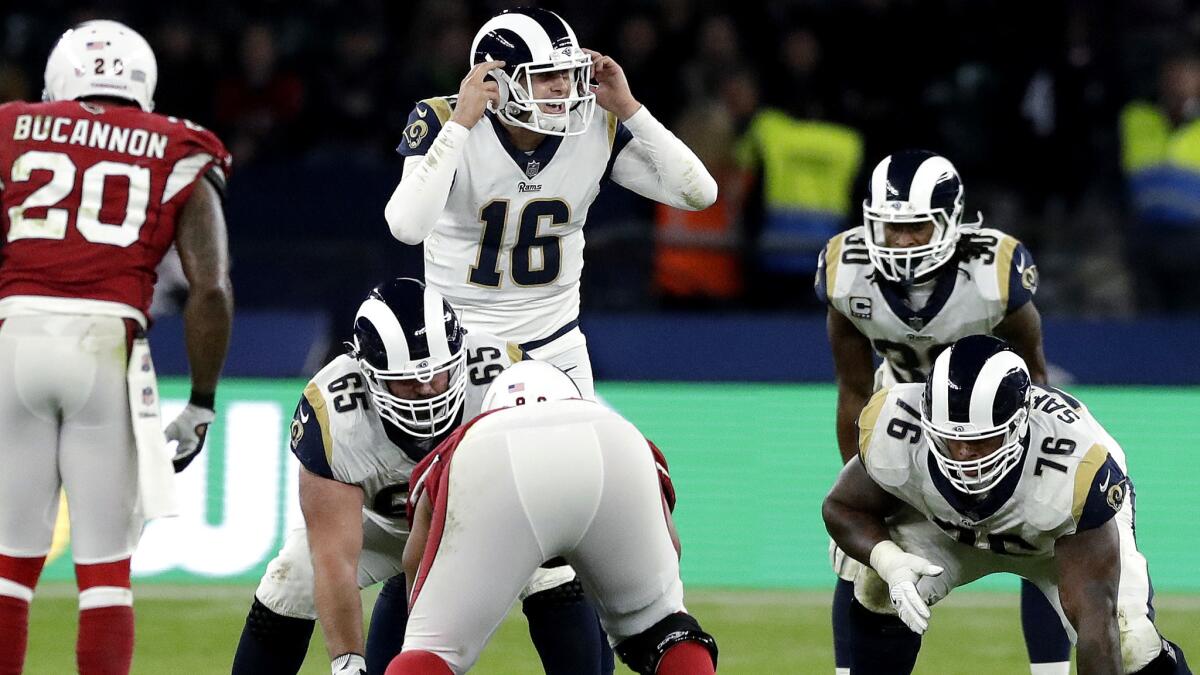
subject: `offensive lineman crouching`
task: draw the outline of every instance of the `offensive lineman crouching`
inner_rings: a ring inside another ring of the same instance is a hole
[[[438,292],[413,279],[401,278],[379,285],[361,305],[356,317],[352,353],[335,358],[312,379],[300,400],[291,427],[291,448],[300,461],[299,495],[307,526],[290,532],[281,551],[269,565],[256,593],[234,660],[234,674],[275,675],[298,673],[306,654],[315,619],[319,617],[335,675],[379,674],[398,651],[403,634],[407,603],[400,561],[409,527],[405,516],[409,477],[416,463],[454,429],[479,411],[486,383],[520,355],[493,336],[464,332],[454,311]],[[595,612],[576,594],[562,592],[577,587],[570,568],[558,568],[529,579],[523,604],[535,645],[549,674],[612,673],[611,656],[605,664],[602,635]],[[360,588],[387,580],[377,600],[364,650]]]
[[[1014,572],[1036,585],[1053,604],[1077,649],[1079,674],[1190,674],[1182,649],[1161,637],[1153,623],[1148,568],[1133,538],[1133,490],[1122,449],[1077,400],[1061,392],[1032,385],[1024,361],[1001,340],[977,334],[959,340],[937,358],[927,383],[898,385],[877,392],[859,416],[859,456],[847,463],[822,508],[828,530],[843,551],[871,567],[856,577],[851,613],[851,671],[857,675],[911,673],[930,617],[929,607],[958,587],[993,572]]]
[[[717,644],[685,610],[678,561],[679,544],[670,513],[674,505],[674,491],[663,456],[632,424],[598,403],[580,399],[579,390],[567,375],[545,362],[526,361],[515,364],[494,380],[483,402],[484,413],[458,430],[414,469],[409,500],[410,535],[403,556],[411,607],[403,652],[388,666],[387,675],[463,673],[472,666],[530,574],[540,566],[565,561],[574,566],[587,596],[594,602],[619,657],[636,672],[645,674],[698,675],[715,672]]]

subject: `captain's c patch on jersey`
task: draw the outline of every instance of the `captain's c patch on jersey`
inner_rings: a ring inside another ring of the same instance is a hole
[[[849,306],[851,313],[854,317],[865,319],[870,319],[872,314],[872,303],[871,298],[859,296],[852,296],[850,300]]]

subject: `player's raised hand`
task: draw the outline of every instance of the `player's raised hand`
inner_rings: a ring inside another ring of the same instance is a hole
[[[603,108],[617,115],[620,120],[625,121],[642,106],[633,96],[622,68],[610,57],[589,49],[582,50],[592,57],[593,77],[597,83],[592,88],[596,95],[597,103]]]
[[[493,78],[486,77],[490,72],[505,65],[504,61],[486,61],[475,65],[464,78],[461,83],[455,108],[451,116],[451,120],[469,129],[473,127],[482,117],[488,103],[499,104],[499,83]]]
[[[903,622],[914,632],[921,636],[929,626],[930,609],[918,591],[916,585],[922,577],[939,575],[943,572],[943,568],[922,557],[905,552],[892,541],[885,540],[878,543],[871,552],[870,559],[871,566],[888,585],[891,602]]]

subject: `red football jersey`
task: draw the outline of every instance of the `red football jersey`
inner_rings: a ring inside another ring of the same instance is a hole
[[[411,528],[415,514],[415,510],[422,494],[428,494],[431,503],[437,504],[438,495],[445,489],[449,474],[445,471],[450,464],[454,452],[470,427],[485,417],[503,409],[499,409],[481,414],[456,430],[415,466],[410,477],[410,490],[407,506],[407,516]],[[653,456],[660,486],[669,510],[673,511],[676,501],[676,494],[665,457],[656,445],[647,439],[647,445]]]
[[[8,103],[0,108],[0,303],[16,295],[118,302],[147,316],[156,277],[155,269],[174,240],[177,217],[196,185],[207,174],[222,190],[232,159],[216,135],[186,120],[145,112],[136,107],[74,101],[43,103]]]

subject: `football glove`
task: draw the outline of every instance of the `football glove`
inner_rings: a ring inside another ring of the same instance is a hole
[[[184,409],[165,429],[165,435],[168,442],[173,441],[179,442],[172,460],[175,473],[183,471],[202,450],[208,428],[215,418],[214,410],[189,403]]]
[[[335,658],[331,663],[331,667],[332,675],[366,675],[366,664],[363,656],[355,653],[346,653]]]
[[[916,585],[922,577],[940,575],[944,569],[919,556],[907,553],[890,540],[884,540],[875,545],[870,554],[870,565],[888,585],[891,602],[903,622],[916,634],[921,635],[927,630],[931,611],[916,589]]]
[[[864,566],[858,561],[848,555],[831,539],[829,546],[829,556],[830,564],[835,574],[841,579],[848,581],[854,581],[860,571]]]

